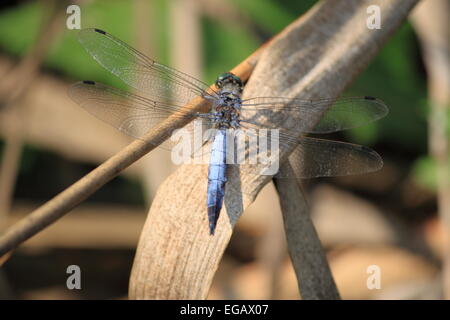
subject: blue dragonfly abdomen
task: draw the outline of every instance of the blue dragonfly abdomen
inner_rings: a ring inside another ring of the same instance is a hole
[[[210,162],[208,170],[207,201],[207,207],[209,224],[210,234],[213,235],[222,206],[225,193],[225,185],[227,180],[226,175],[227,163],[226,165],[227,145],[227,138],[226,129],[221,129],[217,131],[212,144]]]

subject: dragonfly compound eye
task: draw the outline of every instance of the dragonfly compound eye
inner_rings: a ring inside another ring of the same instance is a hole
[[[220,77],[216,80],[215,84],[218,89],[221,89],[223,86],[223,81]]]
[[[240,78],[239,77],[235,75],[230,73],[232,75],[233,83],[237,84],[240,88],[241,86],[242,88],[243,84]]]
[[[237,76],[229,72],[226,72],[218,77],[215,83],[216,87],[219,88],[219,89],[224,87],[224,85],[232,83],[237,85],[240,87],[242,87],[242,83],[241,79]]]

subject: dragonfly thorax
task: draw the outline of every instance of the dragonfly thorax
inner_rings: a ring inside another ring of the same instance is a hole
[[[239,126],[239,122],[241,103],[241,97],[243,86],[242,82],[238,76],[228,72],[219,76],[216,81],[216,86],[219,90],[218,95],[218,99],[216,102],[214,117],[214,122],[219,129],[238,128]]]
[[[236,129],[239,127],[240,115],[240,98],[233,99],[238,101],[229,100],[225,103],[217,105],[215,109],[214,116],[214,121],[217,128],[222,129],[228,129],[232,128]]]

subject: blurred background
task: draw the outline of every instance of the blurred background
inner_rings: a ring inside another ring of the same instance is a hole
[[[317,2],[312,0],[169,0],[64,1],[42,0],[38,1],[2,1],[0,7],[0,231],[9,226],[75,182],[129,143],[131,139],[88,114],[67,97],[67,87],[75,81],[89,79],[120,87],[122,83],[93,60],[76,40],[76,31],[66,28],[68,4],[81,6],[81,28],[96,27],[109,32],[152,58],[211,83],[219,74],[232,68]],[[430,156],[428,119],[430,112],[429,79],[419,35],[421,16],[417,16],[402,25],[369,66],[354,82],[344,95],[371,95],[384,100],[391,111],[386,118],[364,127],[331,136],[331,138],[371,146],[384,158],[385,166],[380,172],[350,177],[305,180],[304,185],[314,222],[328,257],[336,283],[344,299],[406,299],[443,298],[441,271],[444,233],[439,222],[435,160]],[[139,235],[158,185],[174,170],[167,151],[155,150],[98,191],[69,214],[19,248],[0,269],[0,298],[33,299],[126,299],[130,272]],[[209,299],[298,299],[299,295],[294,273],[286,249],[278,200],[273,187],[270,183],[239,221],[212,285]],[[80,266],[82,273],[82,290],[68,290],[66,268],[73,264]],[[369,290],[366,285],[370,264],[381,267],[381,290]]]

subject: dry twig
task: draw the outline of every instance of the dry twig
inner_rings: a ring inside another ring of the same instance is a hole
[[[301,189],[294,179],[275,179],[275,183],[279,196],[281,205],[289,252],[297,277],[298,285],[302,299],[341,299],[333,278],[319,239],[310,216],[309,209]],[[288,163],[281,167],[280,171],[291,176],[296,175]]]

